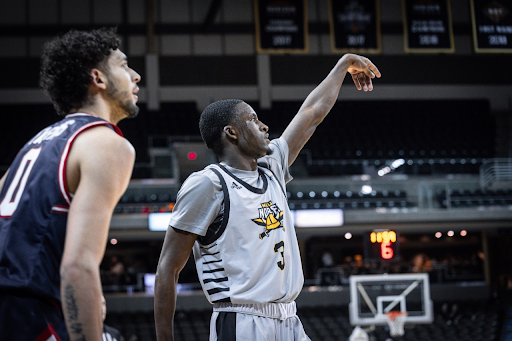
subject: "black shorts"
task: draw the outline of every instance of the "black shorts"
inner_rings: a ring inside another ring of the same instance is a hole
[[[26,297],[21,294],[13,293],[0,293],[0,339],[8,341],[13,340],[39,341],[56,340],[67,341],[68,337],[66,329],[65,322],[61,308],[56,304],[42,299],[31,297]]]

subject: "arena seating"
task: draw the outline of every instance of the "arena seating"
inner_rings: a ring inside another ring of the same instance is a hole
[[[418,205],[416,203],[408,199],[406,191],[396,190],[391,190],[373,191],[367,194],[359,192],[331,190],[332,191],[319,191],[311,190],[306,193],[299,191],[287,192],[290,208],[294,210],[307,209],[328,209],[332,208],[353,209],[360,209],[391,208],[395,207],[399,208],[414,207]],[[171,212],[176,199],[176,193],[154,193],[154,191],[149,190],[134,194],[125,193],[116,207],[114,213],[119,214],[151,213],[156,212]]]
[[[512,205],[512,189],[488,189],[484,190],[480,189],[452,189],[448,190],[440,189],[436,191],[435,196],[439,207],[444,208],[460,208],[486,206],[507,206]]]
[[[434,308],[434,322],[430,324],[405,324],[405,334],[401,340],[431,340],[442,341],[465,340],[499,340],[502,330],[510,334],[510,311],[502,310],[498,305],[472,304],[461,302],[437,303]],[[349,322],[348,306],[329,305],[331,306],[305,307],[298,307],[298,314],[309,337],[314,341],[330,341],[347,340],[354,328]],[[120,330],[126,339],[143,341],[156,340],[153,313],[143,312],[133,312],[131,313],[109,313],[105,323]],[[192,341],[204,341],[208,340],[211,310],[192,310],[188,311],[177,311],[175,318],[175,340]],[[390,338],[388,326],[376,326],[374,330],[367,333],[377,340],[386,340]]]
[[[512,307],[509,307],[504,309],[503,323],[502,326],[501,330],[502,340],[512,340]]]
[[[304,163],[305,176],[334,176],[360,174],[372,169],[379,169],[394,159],[404,159],[405,163],[397,172],[415,175],[446,174],[452,173],[477,174],[480,166],[486,159],[495,157],[495,120],[489,113],[489,104],[483,100],[463,101],[437,101],[345,101],[334,106],[325,122],[319,126],[299,157],[298,163]],[[133,179],[152,178],[149,149],[153,147],[166,147],[166,141],[192,138],[200,141],[198,125],[200,113],[195,104],[191,102],[162,103],[159,111],[149,111],[145,104],[141,104],[138,118],[120,121],[119,125],[127,139],[134,145],[137,155]],[[16,113],[16,120],[9,121],[0,128],[0,133],[10,141],[8,149],[1,153],[0,166],[6,169],[23,143],[46,125],[59,119],[51,105],[25,105],[21,106],[2,106],[3,111]],[[261,119],[269,126],[271,137],[277,137],[282,133],[300,107],[301,102],[274,102],[271,109],[260,109],[258,103],[251,104]]]
[[[334,106],[325,123],[320,125],[299,156],[297,163],[304,164],[305,176],[337,176],[359,174],[384,167],[394,159],[404,159],[405,163],[397,172],[414,175],[449,174],[477,174],[480,166],[485,160],[495,156],[495,125],[486,101],[378,101],[366,102],[348,101]],[[200,113],[193,103],[162,103],[161,108],[158,112],[147,111],[141,104],[141,114],[145,119],[125,120],[119,124],[125,135],[134,145],[138,153],[133,178],[151,177],[149,149],[158,141],[188,139],[200,140],[198,125]],[[271,109],[260,109],[258,103],[250,103],[262,121],[270,127],[269,134],[274,138],[281,134],[301,106],[300,102],[274,102]]]
[[[162,193],[157,193],[153,190],[143,191],[145,193],[139,193],[131,194],[130,192],[126,192],[121,198],[114,211],[115,214],[127,214],[142,213],[165,212],[173,211],[172,209],[176,200],[176,196],[175,192],[168,192],[164,189]]]
[[[406,161],[399,171],[405,174],[423,175],[456,173],[477,174],[480,166],[487,158],[494,157],[495,122],[489,113],[488,104],[483,101],[402,101],[398,102],[376,101],[364,103],[348,101],[334,106],[325,122],[318,127],[316,132],[304,148],[304,157],[308,159],[307,168],[309,175],[318,176],[333,175],[362,174],[366,167],[383,167],[387,161],[401,158]],[[269,125],[271,135],[281,133],[300,107],[301,103],[289,102],[275,102],[270,110],[258,109],[257,103],[251,103],[263,121]]]
[[[399,190],[391,190],[373,191],[366,194],[361,192],[343,191],[334,190],[330,191],[320,191],[310,190],[305,193],[301,191],[287,193],[289,201],[289,205],[291,209],[328,209],[332,208],[353,209],[373,209],[381,207],[399,207],[403,208],[416,206],[416,204],[407,200],[407,192]]]

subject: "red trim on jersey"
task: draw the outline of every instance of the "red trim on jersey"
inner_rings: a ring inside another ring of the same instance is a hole
[[[55,301],[51,299],[46,299],[46,301],[58,308],[61,312],[62,310],[62,308],[60,304]]]
[[[70,114],[66,115],[66,118],[70,118],[78,116],[90,116],[99,117],[86,113],[72,113],[74,114]],[[121,130],[118,126],[107,121],[109,125],[111,125],[117,134],[123,137],[125,137],[124,136]]]
[[[101,118],[101,117],[96,116],[86,113],[72,113],[74,114],[69,114],[64,117],[66,118],[70,118],[80,116],[91,116]],[[123,137],[124,137],[124,135],[121,130],[118,126],[105,120],[108,124],[109,125],[111,125],[115,132],[119,135]]]
[[[124,136],[121,130],[117,125],[111,124],[117,134],[123,137],[124,137]]]
[[[42,332],[34,341],[43,341],[54,340],[61,341],[60,337],[58,336],[53,327],[51,323],[50,323],[47,328],[47,329]],[[51,338],[53,335],[54,339]]]
[[[118,127],[106,121],[95,121],[97,122],[92,122],[83,126],[78,130],[69,138],[67,143],[62,153],[61,158],[59,165],[59,172],[58,177],[60,190],[65,200],[69,205],[71,204],[72,196],[67,186],[66,175],[66,169],[69,152],[77,136],[84,131],[90,128],[98,126],[110,126],[121,136],[123,136],[122,133]],[[66,117],[71,117],[74,115],[69,115]],[[80,115],[79,113],[75,115]]]

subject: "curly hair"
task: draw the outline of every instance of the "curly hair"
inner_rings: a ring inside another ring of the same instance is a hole
[[[39,84],[51,98],[58,115],[67,115],[72,109],[82,107],[88,99],[88,87],[91,81],[90,71],[94,68],[100,68],[107,69],[107,60],[112,50],[117,50],[120,45],[120,40],[116,34],[117,28],[103,28],[87,31],[72,30],[46,43],[43,50]]]
[[[239,103],[243,103],[244,101],[237,99],[228,99],[215,102],[207,106],[202,113],[199,122],[199,127],[201,135],[208,148],[212,149],[216,155],[222,155],[221,134],[225,126],[235,123],[236,119],[236,114],[240,111],[235,108]]]

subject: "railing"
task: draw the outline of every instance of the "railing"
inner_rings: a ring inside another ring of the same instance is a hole
[[[495,158],[486,160],[481,166],[480,169],[480,183],[482,188],[486,188],[496,182],[501,181],[512,181],[512,158]]]

